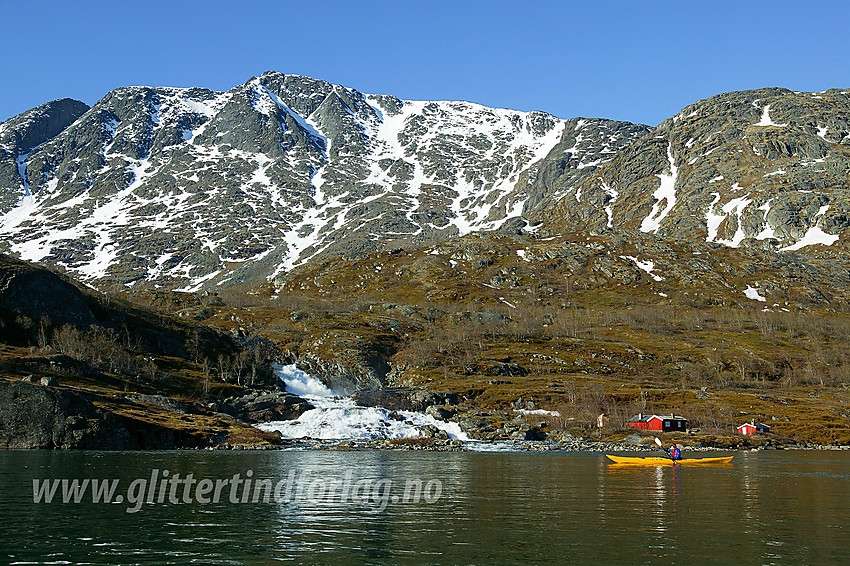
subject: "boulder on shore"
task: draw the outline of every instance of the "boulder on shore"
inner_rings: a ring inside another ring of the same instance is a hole
[[[390,410],[401,410],[421,412],[425,412],[428,407],[435,405],[456,405],[459,401],[457,394],[448,392],[434,392],[423,388],[411,387],[386,387],[378,389],[366,389],[355,392],[352,397],[358,405],[370,407],[383,407]]]
[[[305,412],[314,408],[311,404],[300,397],[284,391],[268,390],[250,391],[242,395],[228,398],[216,403],[214,409],[219,412],[229,415],[245,422],[253,423],[296,419]]]

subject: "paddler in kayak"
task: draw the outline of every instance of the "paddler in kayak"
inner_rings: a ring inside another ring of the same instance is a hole
[[[681,452],[678,446],[674,444],[671,448],[665,450],[670,458],[674,461],[681,460]]]

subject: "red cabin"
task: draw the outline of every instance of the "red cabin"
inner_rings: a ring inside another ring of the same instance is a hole
[[[739,434],[744,435],[753,435],[759,433],[770,433],[770,426],[760,423],[751,422],[749,423],[745,423],[737,427]]]
[[[686,431],[689,425],[689,421],[683,417],[674,414],[666,415],[657,415],[655,414],[647,415],[640,413],[628,420],[628,426],[644,430],[653,430],[665,432]]]

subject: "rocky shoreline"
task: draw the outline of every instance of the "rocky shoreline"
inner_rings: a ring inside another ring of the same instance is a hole
[[[224,450],[249,451],[282,450],[351,451],[370,450],[460,452],[476,452],[487,453],[510,452],[619,453],[661,454],[660,450],[647,447],[621,443],[599,441],[575,440],[570,442],[514,440],[510,441],[473,441],[445,440],[430,443],[421,438],[391,439],[382,438],[369,440],[321,440],[309,439],[287,440],[278,445],[263,444],[245,445],[224,443],[214,447],[207,447],[206,450]],[[795,444],[748,448],[729,448],[708,446],[686,447],[684,452],[742,452],[776,450],[808,450],[837,451],[850,450],[850,446],[807,444]]]
[[[293,420],[312,407],[306,400],[282,390],[251,391],[207,405],[183,402],[163,395],[122,395],[113,399],[93,391],[58,386],[55,380],[46,378],[40,381],[29,375],[18,382],[0,381],[0,448],[13,449],[169,450],[176,449],[225,450],[418,450],[446,452],[590,452],[661,453],[648,435],[630,434],[621,440],[587,438],[556,430],[541,438],[531,433],[547,426],[540,422],[519,424],[517,416],[497,429],[503,438],[481,438],[465,441],[455,439],[434,425],[422,426],[418,437],[359,440],[288,439],[258,430],[255,425],[272,420]],[[451,401],[437,394],[424,398],[419,390],[402,388],[382,393],[381,399],[371,399],[371,405],[386,401],[398,410],[421,409],[440,420],[455,420],[473,438],[483,431],[492,437],[494,432],[477,425],[479,420],[457,410]],[[667,437],[666,443],[676,442],[687,452],[759,450],[850,450],[850,446],[792,442],[766,438],[749,445],[717,445],[686,437]]]

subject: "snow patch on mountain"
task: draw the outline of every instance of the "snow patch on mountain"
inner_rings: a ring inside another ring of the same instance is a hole
[[[628,259],[634,262],[638,268],[647,273],[653,280],[658,281],[663,281],[662,277],[659,276],[653,272],[655,266],[653,261],[649,260],[642,261],[637,258],[633,256],[620,256],[624,259]]]
[[[769,201],[758,207],[758,210],[764,210],[763,219],[765,227],[756,235],[756,240],[776,239],[776,236],[774,228],[770,226],[768,219],[768,213],[771,211],[772,201]]]
[[[715,200],[710,204],[706,213],[706,224],[708,233],[705,241],[720,243],[732,247],[738,247],[741,241],[746,237],[741,222],[741,212],[753,201],[745,197],[740,197],[733,199],[726,203],[721,207],[722,214],[714,211],[721,198],[721,194],[716,192],[712,193]],[[720,226],[731,215],[736,223],[737,228],[733,238],[729,239],[718,238],[718,234]]]
[[[676,204],[676,193],[675,188],[678,172],[672,152],[672,146],[668,144],[668,150],[667,152],[670,172],[667,174],[660,174],[656,176],[660,179],[660,184],[653,194],[655,201],[652,206],[651,212],[642,222],[640,228],[641,232],[657,233],[663,220],[670,212]]]
[[[766,302],[766,297],[762,296],[757,288],[748,285],[744,291],[744,295],[748,298],[754,300],[762,302]]]
[[[774,122],[771,118],[769,114],[770,104],[764,106],[762,115],[759,122],[753,124],[754,126],[763,127],[771,126],[778,127],[785,127],[789,124],[782,124]]]
[[[606,194],[606,203],[604,208],[607,218],[607,227],[610,228],[613,226],[613,206],[619,196],[619,192],[603,181],[601,188]]]
[[[830,246],[839,240],[839,236],[829,234],[824,231],[817,225],[812,225],[806,232],[803,237],[797,242],[781,249],[781,251],[797,251],[807,246],[816,245],[823,245]],[[831,205],[822,205],[815,217],[814,223],[827,212]]]

